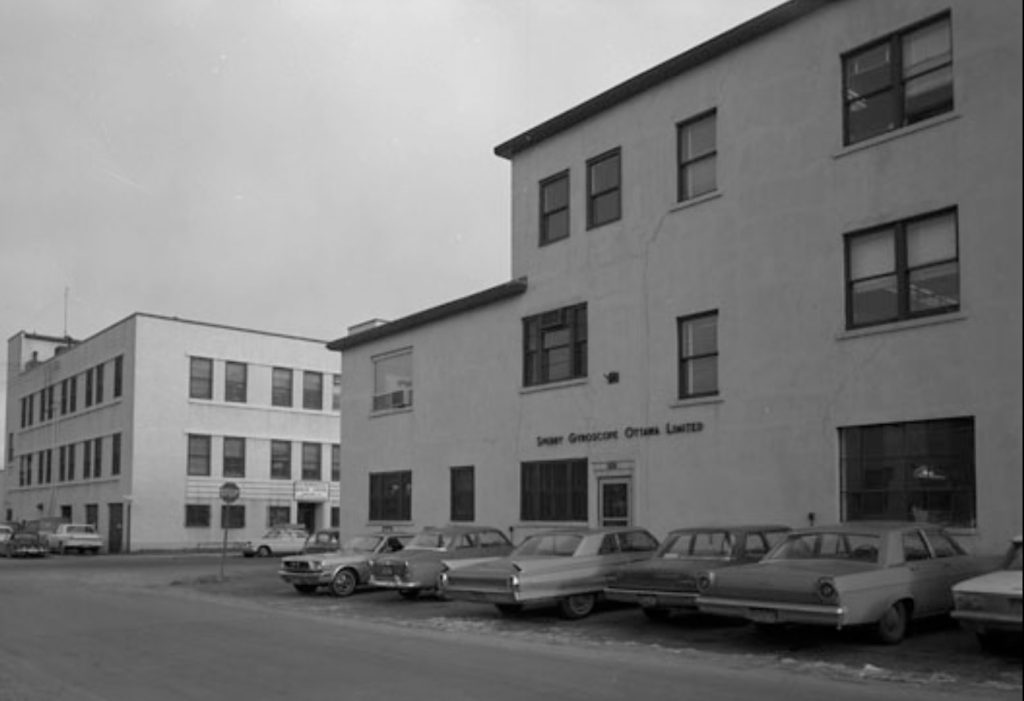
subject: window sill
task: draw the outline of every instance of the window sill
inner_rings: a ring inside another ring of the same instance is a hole
[[[191,404],[243,410],[284,412],[289,413],[297,413],[309,415],[340,415],[340,410],[334,409],[309,409],[300,407],[257,404],[245,402],[233,402],[229,401],[194,398],[190,397],[187,401]]]
[[[839,151],[833,154],[833,159],[839,159],[851,154],[859,152],[907,136],[939,126],[946,123],[960,119],[961,115],[957,111],[952,111],[918,123],[890,131],[850,145],[841,147]]]
[[[520,388],[520,394],[529,394],[551,390],[555,390],[569,387],[587,385],[590,378],[584,377],[582,378],[575,378],[567,380],[536,385],[525,386]]]
[[[691,208],[722,197],[723,195],[719,189],[693,198],[678,202],[670,208],[669,212],[675,212]]]
[[[837,334],[836,340],[846,340],[881,334],[893,333],[942,324],[959,322],[966,320],[967,316],[961,311],[952,313],[893,322],[864,328],[845,330]]]
[[[674,409],[679,408],[683,408],[695,406],[718,404],[724,402],[724,399],[719,395],[711,396],[688,399],[679,399],[674,401],[669,404],[669,407]]]
[[[380,417],[406,413],[410,413],[414,410],[411,404],[410,406],[373,411],[368,415],[371,419]]]

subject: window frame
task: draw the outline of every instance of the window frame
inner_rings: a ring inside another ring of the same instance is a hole
[[[272,378],[271,405],[275,407],[280,407],[291,408],[294,404],[294,369],[283,367],[273,367],[271,372]]]
[[[187,476],[211,476],[212,437],[208,434],[191,434],[187,435]],[[94,476],[99,476],[98,467],[94,472]]]
[[[718,152],[717,144],[718,140],[717,108],[712,108],[680,122],[676,124],[677,156],[677,202],[686,202],[718,191],[718,166],[717,162]],[[688,153],[684,158],[684,138],[688,131],[707,120],[713,120],[714,140],[711,150],[694,155]],[[686,176],[692,169],[710,160],[714,160],[714,181],[712,187],[708,190],[693,194],[687,194],[688,189],[687,184],[692,181]]]
[[[677,394],[678,400],[683,400],[718,396],[720,392],[719,369],[720,347],[718,336],[719,326],[719,312],[717,309],[694,314],[677,317],[677,369],[678,375]],[[713,352],[696,353],[685,355],[684,328],[689,324],[710,318],[715,318],[715,346]],[[687,368],[691,363],[708,359],[713,357],[715,361],[715,386],[713,390],[697,392],[689,386]]]
[[[220,509],[221,517],[221,525],[222,529],[244,529],[246,526],[246,508],[244,504],[222,504]]]
[[[211,525],[211,508],[209,504],[185,504],[184,521],[184,527],[189,528],[209,528]]]
[[[273,439],[270,444],[270,479],[275,480],[291,480],[292,470],[292,441]]]
[[[190,356],[189,361],[189,399],[213,400],[213,386],[214,380],[213,359],[206,357]],[[203,368],[208,369],[208,374],[197,373],[197,370]]]
[[[412,346],[375,355],[371,360],[373,367],[373,391],[371,409],[372,413],[388,412],[399,410],[411,410],[414,402],[414,359]],[[402,358],[408,358],[408,374],[403,377],[394,375],[399,378],[395,382],[399,389],[389,388],[382,381],[380,369],[381,365]]]
[[[475,467],[472,465],[450,466],[450,522],[471,522],[475,520]]]
[[[623,202],[622,151],[621,147],[616,147],[586,160],[587,214],[587,229],[591,230],[621,220],[623,216]],[[594,172],[595,168],[612,159],[616,159],[616,183],[612,186],[596,191],[594,190],[595,184]],[[596,205],[599,200],[614,194],[616,198],[616,215],[598,220],[596,216]]]
[[[529,461],[520,463],[520,520],[524,522],[587,522],[589,517],[589,471],[587,458],[572,458],[561,460]],[[551,484],[560,479],[556,473],[564,470],[564,489],[551,489]]]
[[[301,479],[305,481],[322,481],[323,451],[322,444],[315,442],[302,442],[301,447]]]
[[[224,436],[222,443],[222,476],[226,478],[244,478],[246,475],[247,447],[245,437],[237,436]],[[241,449],[229,454],[229,446]]]
[[[302,381],[303,385],[302,389],[303,393],[302,408],[308,410],[323,411],[323,403],[324,373],[316,371],[311,371],[305,370],[303,373]],[[310,386],[310,381],[315,381],[316,385],[314,388]]]
[[[523,360],[522,379],[523,387],[533,387],[587,378],[588,372],[589,328],[587,303],[583,302],[527,316],[522,319],[522,356]],[[569,368],[567,377],[553,377],[551,371],[553,365],[550,360],[552,352],[563,348],[567,349]],[[568,337],[565,343],[554,346],[545,347],[545,338],[567,328]]]
[[[224,368],[224,401],[234,403],[247,403],[248,367],[247,363],[238,361],[225,361]],[[240,376],[236,375],[240,372]]]
[[[396,471],[370,472],[368,489],[369,503],[369,522],[406,522],[411,521],[412,470],[399,470]],[[381,493],[396,487],[398,493],[392,496]]]
[[[566,169],[541,180],[538,185],[539,193],[538,211],[539,227],[539,246],[545,246],[569,238],[571,230],[571,189],[570,170]],[[564,181],[565,192],[565,205],[548,209],[546,203],[546,190],[557,185]],[[555,236],[551,236],[551,221],[563,212],[565,213],[565,219],[564,232]]]

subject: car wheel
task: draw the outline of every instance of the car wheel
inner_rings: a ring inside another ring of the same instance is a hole
[[[667,620],[669,618],[671,613],[669,609],[652,607],[644,608],[642,610],[645,616],[650,620],[659,622]]]
[[[415,600],[419,598],[420,594],[420,589],[409,589],[407,590],[399,590],[399,595],[403,598],[407,600]]]
[[[875,634],[881,643],[892,645],[901,642],[906,635],[908,619],[908,609],[905,602],[896,602],[886,611],[876,624]]]
[[[294,587],[299,593],[306,595],[310,595],[315,593],[317,589],[317,585],[301,584],[295,584]]]
[[[559,606],[561,614],[564,618],[571,620],[575,620],[583,618],[589,615],[593,610],[596,604],[596,596],[591,593],[585,593],[568,596],[561,600]]]
[[[330,585],[330,590],[333,595],[337,597],[346,597],[350,595],[355,591],[358,582],[355,573],[349,569],[342,569],[335,574]]]
[[[260,546],[256,552],[256,557],[268,557],[272,555],[270,548],[266,546]]]
[[[495,605],[498,611],[504,616],[509,616],[519,614],[523,609],[523,604],[504,604],[500,603]]]

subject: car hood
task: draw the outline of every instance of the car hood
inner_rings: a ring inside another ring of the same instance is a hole
[[[561,556],[522,556],[520,557],[501,557],[458,569],[459,574],[477,577],[485,577],[503,578],[519,572],[536,573],[554,571],[570,567],[574,564],[580,562],[580,558]],[[595,558],[586,558],[591,561]]]
[[[374,561],[382,564],[408,562],[408,563],[438,561],[451,556],[450,552],[438,550],[403,550],[397,553],[378,556],[373,558]]]
[[[324,563],[325,565],[344,564],[352,564],[365,561],[372,557],[371,553],[349,550],[319,552],[287,557],[282,559],[291,562],[309,562],[316,561]]]
[[[964,592],[988,594],[1015,595],[1019,597],[1022,595],[1022,582],[1024,578],[1020,570],[1001,570],[962,581],[953,586],[953,592]]]

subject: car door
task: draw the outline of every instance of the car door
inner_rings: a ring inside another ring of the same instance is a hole
[[[943,583],[943,596],[939,604],[944,609],[952,609],[953,605],[951,587],[958,582],[977,574],[974,564],[974,558],[966,554],[960,546],[947,534],[940,531],[925,532],[925,534],[937,562],[941,565],[940,572]]]
[[[923,533],[918,529],[910,529],[902,532],[902,541],[905,564],[908,574],[908,582],[909,592],[913,598],[915,616],[927,616],[943,610],[945,600],[949,597],[947,582],[946,565],[935,557]]]

